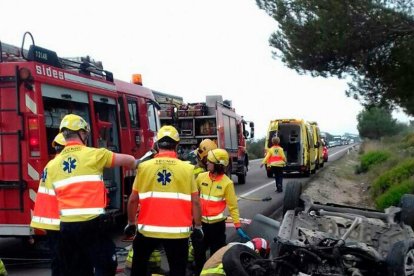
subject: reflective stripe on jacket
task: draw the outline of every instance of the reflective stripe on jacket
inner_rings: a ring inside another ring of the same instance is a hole
[[[58,231],[60,227],[60,220],[59,215],[58,204],[55,192],[50,182],[47,177],[48,167],[49,164],[55,160],[50,160],[43,171],[38,190],[36,196],[35,204],[33,212],[32,219],[30,226],[38,229],[53,230]]]
[[[54,182],[54,186],[58,199],[59,197],[59,208],[61,216],[92,215],[96,215],[103,214],[106,206],[106,189],[101,175],[85,175],[81,176],[77,176]]]
[[[90,220],[105,212],[107,197],[106,189],[103,180],[103,170],[112,166],[114,155],[111,151],[103,148],[98,149],[89,147],[76,143],[68,143],[63,150],[55,159],[56,161],[48,169],[48,173],[56,194],[61,221],[68,222],[77,222]]]
[[[267,166],[274,166],[281,167],[285,166],[286,162],[286,159],[283,148],[277,145],[278,146],[272,146],[271,148],[267,149],[267,152],[265,157],[262,162],[263,164],[267,164]]]
[[[188,238],[190,234],[190,229],[192,225],[192,195],[197,193],[193,174],[194,166],[176,158],[176,154],[171,151],[166,152],[161,152],[152,159],[144,162],[139,165],[138,172],[133,185],[133,190],[138,193],[139,199],[140,209],[137,220],[138,231],[146,237],[174,239],[177,238]]]
[[[223,267],[222,261],[224,254],[236,243],[231,243],[223,247],[218,250],[208,259],[204,265],[200,275],[207,276],[217,276],[226,275],[224,270]]]
[[[3,276],[7,276],[8,274],[6,270],[5,266],[1,259],[0,260],[0,275]]]
[[[231,217],[232,217],[235,227],[240,227],[239,211],[237,203],[237,199],[234,188],[234,185],[231,179],[226,176],[225,174],[221,175],[214,179],[214,177],[210,172],[200,173],[196,180],[196,181],[200,194],[200,198],[202,213],[202,221],[206,223],[213,223],[227,219],[224,213],[227,205]]]

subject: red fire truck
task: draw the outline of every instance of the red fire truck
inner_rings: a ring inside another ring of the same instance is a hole
[[[226,149],[230,156],[230,161],[228,174],[236,174],[238,179],[238,184],[245,184],[249,161],[248,154],[246,150],[246,139],[254,137],[254,123],[245,121],[242,116],[237,114],[230,101],[223,101],[222,96],[206,96],[206,102],[189,104],[184,103],[180,97],[154,91],[155,98],[159,103],[161,107],[161,113],[160,117],[162,125],[167,124],[172,124],[176,126],[180,133],[180,145],[179,152],[182,159],[187,159],[189,154],[196,148],[202,140],[208,138],[214,140],[220,148]],[[247,128],[248,124],[250,128],[250,134]]]
[[[59,58],[55,52],[36,46],[33,41],[29,51],[0,42],[1,55],[0,60],[0,236],[28,236],[36,234],[29,226],[39,181],[43,168],[55,153],[51,145],[52,140],[59,131],[59,124],[64,115],[71,113],[78,114],[87,120],[92,128],[88,144],[95,147],[105,147],[115,152],[131,154],[138,158],[152,148],[157,130],[160,126],[158,114],[158,107],[151,90],[136,84],[115,80],[112,73],[103,69],[102,64],[89,58],[73,59]],[[109,204],[107,211],[119,220],[126,211],[126,200],[130,193],[135,170],[115,168],[104,171],[103,178],[108,191]]]

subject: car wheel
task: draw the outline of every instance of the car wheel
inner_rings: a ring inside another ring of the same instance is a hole
[[[283,215],[289,210],[293,210],[299,207],[303,207],[303,203],[301,199],[300,200],[300,196],[302,192],[302,185],[300,182],[296,181],[291,181],[286,184],[285,189],[283,204]]]
[[[264,268],[255,263],[255,260],[262,259],[257,253],[248,247],[244,245],[240,244],[232,245],[223,256],[223,268],[227,276],[249,276],[253,275],[257,276],[262,275],[268,275]]]
[[[388,267],[388,271],[390,276],[404,276],[413,275],[414,271],[414,240],[404,240],[398,242],[394,244],[388,254],[386,259],[386,263]]]
[[[401,197],[400,201],[401,213],[401,219],[403,223],[410,226],[414,229],[414,195],[412,194],[405,194]]]

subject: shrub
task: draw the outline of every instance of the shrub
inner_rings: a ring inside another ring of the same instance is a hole
[[[357,169],[357,173],[361,173],[366,172],[368,171],[370,166],[381,163],[388,159],[391,155],[389,152],[383,151],[372,151],[362,155],[360,158],[360,165]]]
[[[383,210],[388,207],[391,206],[397,206],[399,203],[401,196],[408,193],[412,193],[414,190],[414,182],[412,178],[405,180],[399,184],[392,187],[387,191],[383,194],[377,197],[375,201],[376,205],[378,209]]]
[[[374,196],[376,196],[386,191],[390,187],[403,181],[413,175],[414,175],[414,159],[411,158],[404,161],[397,166],[387,171],[374,180],[372,187],[372,192]]]
[[[402,142],[402,146],[403,148],[407,148],[414,147],[414,133],[411,133],[407,135],[403,138]]]

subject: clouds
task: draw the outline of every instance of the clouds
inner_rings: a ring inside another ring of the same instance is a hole
[[[224,99],[230,99],[238,112],[248,120],[253,120],[256,125],[256,134],[258,138],[263,137],[270,119],[289,117],[318,121],[321,130],[333,133],[356,132],[356,115],[362,108],[357,101],[347,98],[344,93],[346,86],[345,81],[334,79],[312,78],[306,75],[302,76],[287,68],[279,61],[271,58],[271,49],[268,45],[268,38],[278,24],[257,7],[254,0],[180,0],[172,1],[166,0],[152,1],[148,0],[124,1],[69,1],[62,3],[57,7],[56,1],[11,1],[8,8],[19,12],[1,13],[0,25],[9,27],[0,29],[0,40],[19,45],[24,31],[32,31],[37,44],[56,51],[61,56],[90,55],[94,58],[103,62],[105,69],[113,72],[116,78],[128,81],[133,73],[142,73],[144,85],[155,90],[182,96],[188,102],[204,101],[206,95],[222,94]]]

